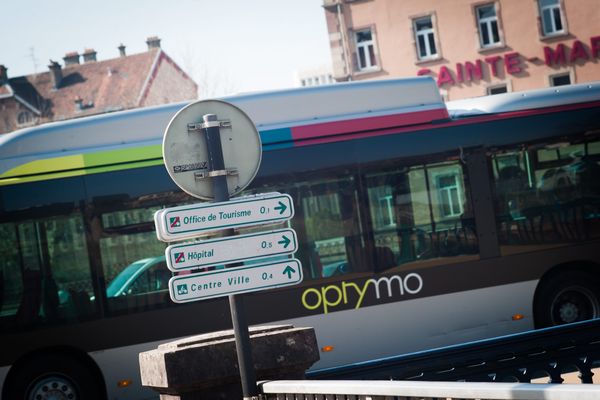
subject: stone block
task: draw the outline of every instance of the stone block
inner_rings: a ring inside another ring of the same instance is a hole
[[[162,400],[184,400],[242,398],[242,393],[233,330],[228,330],[194,336],[160,345],[157,349],[141,353],[139,356],[142,385],[150,387],[160,393]],[[303,379],[305,371],[320,359],[314,328],[296,328],[290,325],[258,326],[249,328],[252,356],[257,380]]]

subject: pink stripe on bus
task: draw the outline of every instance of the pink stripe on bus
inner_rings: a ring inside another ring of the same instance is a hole
[[[448,111],[445,109],[439,109],[374,117],[363,118],[340,121],[329,122],[291,128],[293,141],[345,134],[356,132],[361,132],[386,128],[429,123],[435,120],[449,119]]]
[[[295,142],[293,146],[302,146],[320,144],[352,139],[358,139],[368,137],[419,131],[424,130],[431,129],[433,125],[423,122],[429,122],[444,118],[431,118],[414,126],[401,126],[407,124],[388,125],[384,125],[380,129],[375,132],[367,130],[378,129],[372,127],[362,130],[358,128],[361,124],[355,124],[354,121],[367,121],[373,118],[350,121],[334,122],[330,124],[339,124],[352,122],[351,129],[343,130],[336,133],[330,133],[328,137],[326,133],[309,135],[305,135],[302,141]],[[600,102],[594,101],[592,102],[547,107],[549,108],[513,111],[495,114],[486,114],[468,117],[464,119],[450,120],[436,124],[434,128],[442,128],[452,126],[474,124],[498,120],[545,114],[580,109],[599,107]],[[299,140],[294,131],[302,127],[305,132],[313,127],[317,127],[329,124],[317,124],[308,126],[292,128],[292,134],[295,140]],[[406,116],[406,114],[387,116],[388,117],[399,117]],[[448,115],[446,110],[432,110],[437,112],[442,111]],[[314,132],[320,132],[317,128]]]

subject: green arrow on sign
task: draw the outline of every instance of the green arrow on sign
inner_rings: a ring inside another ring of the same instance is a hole
[[[283,274],[287,274],[289,279],[291,279],[292,273],[295,273],[296,271],[288,265],[285,269],[284,268]]]
[[[282,244],[285,250],[288,247],[291,242],[291,240],[285,236],[282,236],[282,240],[277,242],[279,243],[277,244]]]
[[[287,208],[287,207],[283,202],[279,201],[278,202],[279,205],[273,209],[278,210],[280,215],[284,213]]]

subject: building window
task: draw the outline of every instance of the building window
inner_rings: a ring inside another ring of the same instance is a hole
[[[379,197],[378,206],[377,222],[378,226],[382,227],[389,226],[395,226],[393,196],[390,194]]]
[[[571,83],[571,78],[569,73],[563,73],[565,74],[560,74],[554,75],[550,77],[550,84],[551,86],[555,86],[570,85]]]
[[[538,0],[540,10],[542,26],[543,35],[546,36],[564,33],[564,27],[561,9],[560,0]]]
[[[367,29],[355,32],[356,47],[358,62],[358,67],[360,71],[368,70],[372,70],[377,68],[377,62],[375,54],[375,50],[373,36],[371,29]]]
[[[422,60],[437,58],[438,54],[436,43],[435,32],[433,25],[431,15],[426,17],[420,18],[413,20],[413,25],[416,39],[418,58]]]
[[[18,114],[17,119],[17,125],[20,126],[26,126],[31,125],[34,123],[34,119],[32,113],[29,111],[22,111]]]
[[[500,38],[498,24],[498,19],[495,6],[494,4],[481,6],[476,8],[477,17],[481,47],[485,48],[495,46],[500,44]]]
[[[498,94],[507,93],[508,91],[507,85],[497,85],[499,86],[488,87],[487,90],[487,94],[490,95],[494,95]]]
[[[460,216],[463,212],[462,207],[462,201],[460,197],[460,190],[457,179],[457,175],[453,174],[443,175],[437,177],[437,186],[439,199],[440,213],[443,218],[456,216]]]

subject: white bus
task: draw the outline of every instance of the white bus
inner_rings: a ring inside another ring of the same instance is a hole
[[[263,142],[263,162],[247,194],[277,191],[293,196],[296,214],[289,225],[297,231],[305,279],[300,286],[247,294],[244,300],[250,324],[290,322],[298,326],[314,326],[322,354],[317,369],[593,318],[600,314],[600,166],[600,83],[595,83],[478,98],[445,104],[430,77],[372,81],[237,96],[225,99],[243,109],[255,121]],[[165,244],[156,239],[152,214],[161,208],[197,202],[173,184],[162,162],[161,143],[165,127],[183,103],[83,118],[26,129],[0,137],[0,381],[3,400],[49,398],[86,399],[140,399],[154,396],[139,383],[138,353],[170,339],[230,328],[229,308],[224,298],[180,305],[170,301],[166,284],[171,275],[164,261]]]

